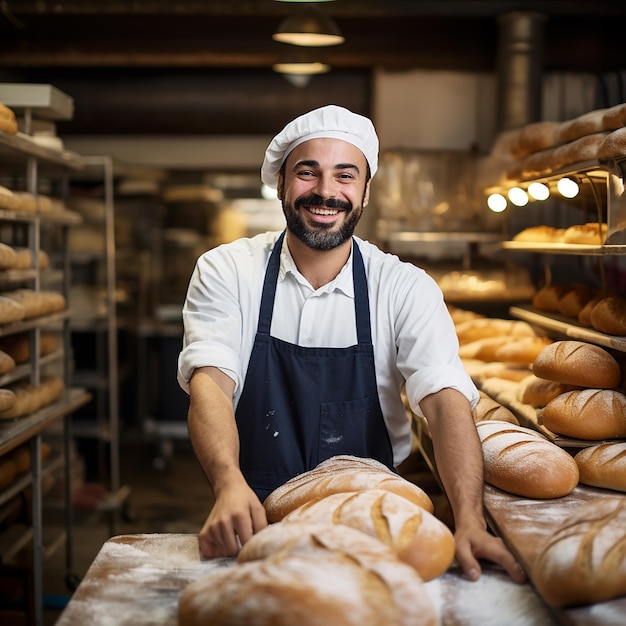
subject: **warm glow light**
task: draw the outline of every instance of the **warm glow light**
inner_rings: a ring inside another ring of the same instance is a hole
[[[558,181],[557,186],[558,191],[563,197],[568,198],[573,198],[577,196],[579,192],[579,187],[576,182],[569,178],[563,178]]]
[[[528,194],[522,189],[518,187],[512,187],[508,192],[508,198],[514,205],[519,206],[525,206],[529,201]]]
[[[487,204],[490,209],[494,212],[498,213],[502,212],[506,209],[507,205],[507,200],[503,195],[499,194],[491,194],[487,199]]]
[[[273,70],[279,73],[291,75],[312,75],[330,72],[330,66],[321,62],[312,61],[303,63],[297,62],[280,62],[273,65]]]
[[[529,185],[528,190],[529,195],[534,199],[540,201],[546,200],[549,197],[550,193],[548,186],[542,183],[534,182]]]
[[[337,25],[330,16],[323,14],[315,5],[304,8],[296,14],[288,17],[280,24],[277,30],[272,36],[275,41],[298,46],[311,47],[332,46],[344,43],[345,39],[341,33]]]

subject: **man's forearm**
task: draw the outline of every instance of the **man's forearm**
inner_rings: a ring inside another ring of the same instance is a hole
[[[202,368],[195,372],[190,382],[190,405],[188,419],[190,438],[196,455],[214,491],[218,492],[234,474],[239,475],[239,439],[232,404],[233,381],[215,368]]]
[[[482,450],[475,428],[468,401],[463,395],[453,389],[445,389],[426,398],[419,404],[428,421],[432,439],[436,466],[452,509],[457,527],[466,523],[479,523],[484,526],[483,497],[483,487],[484,483]]]

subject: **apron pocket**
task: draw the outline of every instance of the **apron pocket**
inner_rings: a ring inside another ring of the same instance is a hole
[[[393,456],[389,436],[384,421],[377,396],[368,396],[357,400],[327,403],[322,404],[320,408],[320,427],[319,456],[318,463],[335,455],[350,455],[365,458],[375,458],[389,467],[393,467]]]

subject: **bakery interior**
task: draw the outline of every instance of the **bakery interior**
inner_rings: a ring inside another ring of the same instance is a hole
[[[0,374],[0,389],[37,389],[37,402],[0,410],[0,612],[1,624],[175,624],[180,589],[203,573],[194,542],[212,503],[211,490],[194,456],[186,426],[187,397],[175,381],[182,336],[181,308],[196,258],[206,250],[243,236],[284,228],[280,202],[260,186],[259,170],[267,143],[291,118],[331,102],[372,118],[380,140],[380,165],[357,235],[427,270],[439,283],[455,323],[463,362],[479,389],[483,450],[497,420],[533,431],[565,465],[576,464],[576,479],[563,492],[532,497],[486,477],[486,507],[490,529],[504,540],[528,572],[530,582],[518,588],[495,568],[477,584],[463,581],[454,563],[427,584],[441,624],[621,624],[626,606],[626,562],[622,555],[592,591],[575,589],[581,602],[554,598],[538,564],[556,527],[578,511],[614,506],[606,515],[624,540],[626,501],[626,356],[626,197],[623,193],[626,142],[626,48],[622,45],[626,11],[623,1],[331,0],[316,2],[266,0],[0,1],[0,100],[15,116],[0,131],[0,241],[11,254],[0,270],[2,301],[21,291],[21,305],[45,308],[0,324],[0,354],[12,355],[13,365]],[[434,464],[427,424],[407,411],[414,433],[414,450],[398,472],[430,495],[437,519],[450,527],[451,513]],[[588,363],[602,361],[585,380],[542,376],[545,358],[559,341],[589,350]],[[584,482],[577,454],[611,443],[622,456],[609,483]],[[303,17],[318,19],[340,39],[330,45],[293,45],[272,38]],[[598,395],[582,432],[562,418],[565,393]],[[613,426],[592,428],[604,410]]]

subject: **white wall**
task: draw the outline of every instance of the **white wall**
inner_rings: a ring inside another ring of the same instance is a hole
[[[496,115],[495,76],[491,74],[421,71],[392,72],[378,71],[375,76],[374,92],[374,117],[379,134],[382,149],[409,148],[428,150],[467,150],[476,145],[485,151],[490,148],[495,130]]]

